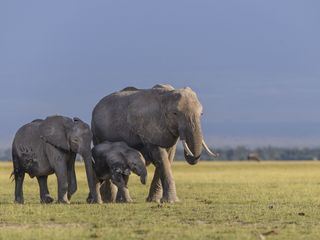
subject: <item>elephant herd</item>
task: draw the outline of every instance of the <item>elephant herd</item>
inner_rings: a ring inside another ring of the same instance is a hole
[[[147,166],[151,163],[156,167],[148,195],[147,201],[157,201],[173,203],[179,201],[176,192],[176,188],[172,172],[171,165],[175,154],[178,138],[182,141],[186,161],[193,166],[198,162],[203,148],[211,155],[215,157],[217,153],[211,152],[203,139],[201,124],[202,106],[197,97],[196,93],[190,88],[176,89],[169,85],[157,85],[149,89],[140,89],[129,87],[104,97],[95,107],[92,113],[91,127],[78,118],[70,118],[62,116],[51,116],[44,119],[37,119],[23,126],[17,131],[12,145],[13,173],[15,184],[15,203],[24,203],[23,190],[24,177],[27,172],[31,178],[36,177],[39,185],[41,203],[50,203],[55,201],[50,195],[47,183],[48,175],[55,173],[57,178],[58,186],[58,203],[69,203],[72,196],[77,191],[77,184],[75,168],[76,155],[79,154],[83,157],[89,189],[87,203],[118,202],[132,202],[127,185],[131,172],[139,176],[142,184],[146,184],[147,176]],[[92,141],[94,147],[90,148]]]

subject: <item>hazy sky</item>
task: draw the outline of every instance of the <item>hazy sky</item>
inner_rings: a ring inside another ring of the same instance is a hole
[[[313,0],[246,0],[114,1],[69,1],[0,1],[0,108],[1,114],[0,143],[3,147],[9,145],[16,130],[23,124],[37,118],[53,114],[60,114],[80,117],[89,122],[92,109],[99,99],[112,92],[131,85],[146,89],[157,83],[169,83],[175,87],[191,86],[197,93],[204,107],[203,128],[206,137],[210,143],[221,146],[226,145],[300,145],[307,146],[320,144],[320,110],[318,106],[320,91],[320,1]]]

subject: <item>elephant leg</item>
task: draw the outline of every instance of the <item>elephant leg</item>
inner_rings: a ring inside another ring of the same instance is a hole
[[[130,195],[127,185],[129,180],[129,176],[124,176],[125,185],[126,186],[122,188],[118,188],[117,198],[117,202],[121,202],[128,203],[133,202],[133,201]]]
[[[176,152],[176,148],[177,144],[174,145],[174,146],[168,149],[167,149],[169,161],[170,163],[171,168],[172,166]],[[176,191],[175,182],[174,184],[175,198],[175,202],[179,202],[180,201],[176,193]]]
[[[152,182],[150,188],[149,194],[146,200],[148,202],[158,202],[161,200],[163,193],[162,186],[160,178],[160,169],[158,168],[156,168]],[[171,148],[167,149],[168,157],[171,164],[173,162],[176,151],[176,145]]]
[[[171,164],[168,156],[168,152],[164,149],[159,147],[155,147],[152,151],[152,155],[154,162],[156,166],[156,170],[158,169],[163,190],[163,195],[161,201],[162,202],[166,202],[173,203],[179,201],[176,195],[176,190],[175,183],[172,172],[171,168]]]
[[[101,184],[100,191],[103,202],[112,203],[116,202],[116,199],[118,190],[116,186],[112,183],[110,179],[107,179],[107,180],[102,183],[104,184]]]
[[[101,188],[102,183],[100,183],[100,182],[97,178],[95,174],[94,173],[94,178],[95,186],[97,197],[97,203],[101,204],[102,203],[103,203],[100,190]],[[91,192],[89,192],[87,199],[87,203],[92,203],[93,199]]]
[[[15,203],[23,204],[24,203],[23,188],[23,183],[25,175],[25,173],[18,173],[20,174],[15,174]]]
[[[163,193],[162,186],[160,178],[160,168],[156,168],[154,174],[151,184],[148,196],[146,200],[148,202],[158,202],[161,200]]]
[[[101,188],[101,183],[98,181],[96,181],[96,187],[97,201],[99,204],[103,203],[100,190]]]
[[[68,197],[69,201],[71,200],[71,196],[77,191],[77,183],[75,169],[75,155],[72,155],[70,159],[69,158],[68,167],[68,186]]]
[[[58,203],[64,203],[68,204],[70,203],[68,197],[68,180],[67,165],[64,161],[60,161],[56,164],[55,168],[55,172],[57,177],[58,185]]]
[[[50,203],[51,203],[55,200],[50,196],[47,184],[47,180],[48,176],[40,176],[38,177],[37,178],[38,182],[40,191],[40,202],[45,204]]]
[[[171,164],[172,164],[176,153],[176,145],[175,145],[172,147],[167,149],[168,157]]]

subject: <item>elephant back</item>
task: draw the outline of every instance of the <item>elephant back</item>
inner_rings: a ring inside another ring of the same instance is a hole
[[[163,99],[172,89],[172,87],[160,85],[150,89],[142,89],[131,91],[122,91],[113,93],[103,98],[95,107],[92,114],[92,122],[91,126],[94,137],[94,145],[98,144],[104,141],[112,141],[110,142],[122,141],[126,142],[129,146],[134,147],[147,142],[156,145],[164,147],[169,147],[175,144],[176,140],[168,130],[165,120],[165,114],[163,106]]]

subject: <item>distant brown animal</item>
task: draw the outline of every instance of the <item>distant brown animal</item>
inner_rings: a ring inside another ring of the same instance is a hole
[[[260,161],[260,157],[259,156],[257,153],[250,153],[247,158],[247,160],[252,161]]]

